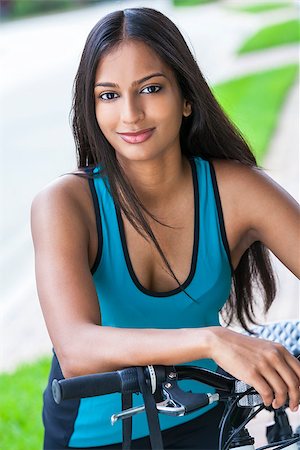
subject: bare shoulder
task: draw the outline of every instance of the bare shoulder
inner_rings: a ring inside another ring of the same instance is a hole
[[[230,227],[237,227],[242,233],[247,246],[256,241],[262,242],[295,274],[299,277],[300,271],[299,257],[296,250],[299,246],[300,242],[299,236],[300,214],[299,204],[286,190],[275,181],[262,169],[258,167],[249,167],[237,161],[219,160],[212,160],[219,186],[221,199],[224,204],[224,210]]]
[[[92,212],[93,212],[91,195],[87,179],[71,173],[62,176],[54,180],[45,186],[41,191],[37,193],[32,202],[31,209],[31,221],[33,237],[37,240],[43,235],[42,230],[49,230],[49,236],[53,236],[54,230],[62,229],[69,230],[74,238],[74,233],[78,233],[78,238],[84,239],[86,243],[89,238],[90,225],[93,219]]]
[[[233,228],[235,234],[241,238],[244,238],[246,233],[249,231],[249,225],[247,219],[247,204],[245,197],[251,188],[257,187],[256,181],[256,169],[245,165],[235,160],[231,160],[213,159],[212,162],[215,172],[222,205],[223,209],[223,213],[228,224],[228,232],[230,233]]]
[[[70,201],[78,204],[78,207],[82,202],[83,198],[87,196],[89,191],[87,179],[81,176],[77,176],[75,172],[70,172],[59,177],[50,182],[37,193],[33,200],[33,204],[37,202],[50,201],[52,199],[59,202],[64,201]]]
[[[231,261],[234,269],[237,267],[242,256],[247,249],[255,240],[247,217],[246,204],[243,197],[243,190],[245,189],[240,187],[246,185],[245,178],[249,173],[251,169],[243,165],[238,161],[232,160],[212,159],[212,164],[214,168],[221,202],[226,234],[231,255]]]
[[[221,182],[226,184],[226,188],[233,189],[237,187],[236,183],[243,185],[250,183],[252,187],[257,187],[257,181],[262,180],[271,181],[271,179],[263,170],[258,167],[252,166],[248,166],[236,160],[212,159],[212,162],[216,172],[217,177]]]
[[[213,159],[213,163],[218,181],[222,184],[223,194],[230,197],[238,207],[240,211],[245,211],[245,215],[252,207],[258,212],[264,212],[272,206],[285,203],[287,207],[291,207],[295,211],[299,210],[299,206],[295,199],[281,186],[274,180],[261,168],[254,166],[248,166],[238,161],[232,160],[223,160]]]

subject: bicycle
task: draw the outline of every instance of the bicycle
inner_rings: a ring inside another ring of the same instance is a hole
[[[218,450],[255,450],[254,443],[254,439],[246,428],[247,423],[255,417],[261,410],[266,409],[274,412],[274,424],[266,428],[268,444],[261,447],[256,450],[264,450],[270,448],[277,450],[285,448],[292,450],[297,450],[300,439],[300,435],[293,432],[285,410],[289,403],[277,409],[265,406],[260,396],[254,388],[234,378],[219,368],[217,372],[213,372],[207,369],[186,365],[177,365],[173,366],[159,366],[131,367],[113,372],[94,374],[67,379],[53,381],[52,389],[54,400],[58,403],[65,399],[81,398],[108,394],[118,392],[122,394],[122,411],[114,414],[111,418],[112,425],[118,420],[122,420],[123,430],[123,440],[122,449],[127,450],[131,449],[132,416],[146,411],[149,427],[151,447],[156,450],[163,450],[161,431],[159,426],[158,413],[176,416],[186,415],[214,402],[225,402],[225,409],[220,425],[219,443]],[[287,322],[256,328],[256,334],[260,337],[272,336],[273,340],[284,341],[285,345],[297,358],[300,354],[300,322]],[[204,383],[216,389],[216,393],[210,394],[186,392],[179,387],[177,382],[186,379],[190,379]],[[132,393],[142,393],[144,400],[144,405],[132,408]],[[296,330],[296,334],[288,333],[287,337],[283,337],[285,329]],[[277,329],[278,335],[274,337]]]

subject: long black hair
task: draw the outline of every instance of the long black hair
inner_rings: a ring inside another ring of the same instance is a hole
[[[99,175],[107,177],[110,191],[116,204],[134,227],[144,238],[153,242],[164,262],[168,270],[180,285],[167,260],[147,220],[147,216],[160,223],[142,204],[117,160],[114,149],[102,133],[96,119],[94,95],[95,74],[99,62],[103,56],[126,40],[137,40],[149,45],[156,53],[173,71],[184,99],[191,104],[193,114],[183,119],[180,130],[180,143],[182,153],[188,157],[199,156],[207,160],[214,158],[236,160],[245,165],[258,167],[255,157],[239,131],[226,115],[214,97],[201,72],[198,65],[181,33],[173,22],[159,11],[150,8],[142,7],[115,11],[102,18],[93,28],[87,38],[73,86],[73,102],[71,111],[73,132],[77,151],[77,164],[79,169],[101,165],[102,169]],[[253,292],[256,286],[260,288],[263,298],[265,313],[269,309],[275,297],[276,291],[275,279],[268,250],[261,242],[256,241],[245,251],[232,277],[232,286],[230,296],[222,312],[228,325],[236,317],[244,329],[248,329],[247,322],[255,323],[254,310],[255,301]]]

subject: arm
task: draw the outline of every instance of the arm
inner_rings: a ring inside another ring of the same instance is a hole
[[[88,254],[89,232],[85,211],[73,193],[83,188],[77,183],[83,182],[75,177],[64,177],[40,192],[33,201],[31,212],[31,223],[35,254],[36,280],[39,298],[49,334],[61,365],[65,377],[97,372],[104,372],[136,365],[159,364],[166,365],[190,361],[196,358],[208,357],[207,349],[208,331],[204,329],[173,330],[145,329],[127,329],[102,326],[98,300],[90,270]],[[175,339],[178,345],[175,347],[168,344]]]
[[[97,296],[90,271],[88,252],[89,238],[89,230],[84,209],[73,194],[81,188],[73,178],[62,179],[40,192],[33,201],[31,214],[32,220],[32,233],[35,251],[36,279],[39,297],[49,334],[56,352],[65,377],[116,370],[125,367],[153,364],[165,365],[178,364],[202,358],[212,358],[222,367],[233,375],[253,385],[262,396],[266,404],[270,404],[274,397],[273,390],[279,405],[285,403],[287,391],[291,399],[291,405],[296,405],[299,401],[300,364],[283,348],[271,342],[244,336],[221,327],[169,329],[127,329],[101,326],[101,318]],[[274,382],[274,360],[278,361],[278,369],[276,381]],[[271,374],[265,379],[266,368]],[[169,343],[175,341],[177,345],[170,347]]]
[[[300,279],[300,210],[299,205],[293,197],[265,173],[261,170],[257,169],[242,168],[240,176],[242,177],[240,186],[245,207],[245,218],[252,241],[259,241],[265,244],[280,261],[296,276]]]
[[[223,189],[224,201],[228,205],[227,209],[233,208],[234,226],[240,230],[243,239],[241,247],[245,250],[255,241],[261,241],[276,255],[289,270],[299,277],[300,273],[300,209],[298,204],[288,193],[259,168],[250,168],[236,161],[213,160],[219,171],[218,175],[227,189]],[[235,334],[228,335],[228,331],[221,328],[215,331],[216,339],[212,358],[226,370],[238,378],[240,367],[240,357],[249,363],[244,369],[243,380],[254,386],[261,394],[266,404],[271,404],[275,392],[276,401],[272,404],[277,408],[288,392],[290,398],[296,399],[290,403],[291,408],[297,405],[297,397],[299,400],[300,366],[298,361],[285,352],[281,345],[274,344],[270,347],[264,347],[265,342],[261,343],[256,340],[247,340]],[[222,356],[226,351],[227,360]],[[293,368],[294,373],[289,371],[289,367]],[[252,350],[256,353],[256,360]],[[227,331],[225,337],[223,331]]]

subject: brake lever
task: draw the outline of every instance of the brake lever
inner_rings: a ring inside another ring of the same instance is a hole
[[[215,394],[207,393],[192,393],[191,391],[187,392],[183,391],[178,385],[176,380],[172,380],[164,384],[163,389],[164,394],[168,394],[170,399],[184,409],[184,415],[188,414],[192,412],[210,404],[214,402],[219,401],[220,397],[219,393],[213,393]]]
[[[156,407],[159,412],[167,415],[176,416],[181,416],[185,414],[185,409],[183,405],[178,405],[171,399],[169,393],[165,392],[167,398],[161,402],[156,403]],[[127,409],[119,413],[113,414],[111,417],[111,425],[114,425],[117,420],[121,419],[123,420],[133,416],[144,411],[145,411],[145,405],[140,405],[140,406]],[[167,406],[171,404],[173,406]]]
[[[166,382],[163,388],[163,393],[166,398],[161,402],[156,403],[156,407],[159,413],[172,416],[183,416],[219,400],[220,398],[219,393],[209,394],[186,392],[179,388],[178,383],[174,380],[171,382]],[[112,415],[111,419],[112,426],[117,420],[121,419],[123,420],[139,413],[145,411],[145,405],[140,405],[140,406],[131,408]]]

